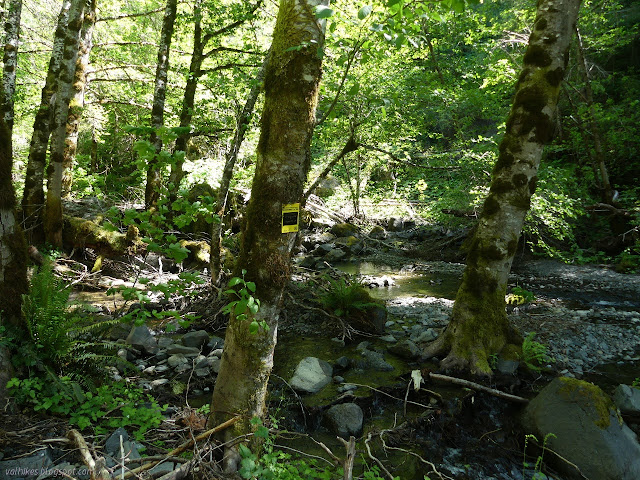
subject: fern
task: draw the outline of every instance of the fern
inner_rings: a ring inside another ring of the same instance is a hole
[[[330,285],[329,290],[325,294],[320,297],[320,302],[324,308],[332,310],[335,315],[341,317],[348,317],[358,311],[363,311],[373,307],[381,307],[378,303],[373,302],[371,297],[366,289],[359,283],[352,281],[348,282],[343,278],[336,280],[329,279],[328,280]]]

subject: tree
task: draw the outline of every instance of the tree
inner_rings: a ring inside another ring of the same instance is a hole
[[[76,62],[78,55],[79,36],[84,16],[85,0],[73,0],[70,8],[69,19],[66,30],[55,99],[55,103],[51,136],[51,145],[49,165],[47,169],[47,189],[44,224],[45,238],[49,243],[57,247],[62,247],[62,235],[63,217],[61,196],[62,192],[63,159],[65,144],[67,119],[72,92]]]
[[[49,63],[45,84],[42,90],[41,102],[35,117],[29,152],[22,203],[22,212],[24,220],[25,229],[29,232],[30,242],[38,244],[44,242],[44,230],[41,220],[41,213],[45,202],[44,195],[44,177],[48,144],[51,132],[51,124],[53,109],[54,95],[56,91],[62,56],[71,0],[64,0],[58,18],[51,57]]]
[[[250,418],[265,416],[267,384],[273,363],[273,355],[277,336],[278,320],[284,289],[290,279],[292,269],[290,255],[295,239],[295,233],[283,233],[282,220],[284,205],[300,203],[311,160],[310,146],[315,120],[315,113],[321,69],[320,52],[324,42],[323,22],[316,19],[313,9],[322,4],[317,0],[281,0],[273,36],[271,51],[265,70],[265,101],[261,118],[261,131],[257,151],[256,168],[238,265],[257,286],[255,295],[260,302],[260,309],[254,314],[249,313],[250,319],[264,326],[253,332],[252,322],[232,312],[226,332],[224,353],[211,404],[210,424],[218,424],[239,412],[244,418],[224,433],[226,440],[251,431]],[[225,470],[237,470],[238,454],[235,446],[225,452]]]
[[[17,58],[19,35],[20,22],[22,7],[22,0],[9,0],[7,16],[5,23],[5,27],[6,33],[5,38],[4,55],[3,59],[4,67],[2,87],[4,100],[0,106],[0,115],[2,115],[11,134],[13,129],[14,117],[14,98],[16,79]]]
[[[88,0],[86,4],[75,70],[74,79],[72,86],[72,98],[69,106],[66,130],[66,135],[62,166],[63,166],[62,195],[67,197],[70,193],[73,179],[73,173],[72,169],[77,150],[79,124],[82,116],[87,79],[87,71],[92,45],[93,34],[96,18],[96,0]]]
[[[499,146],[499,156],[493,170],[490,191],[484,203],[482,214],[470,244],[463,280],[457,294],[450,323],[445,332],[424,351],[426,358],[447,353],[441,364],[442,369],[469,369],[473,374],[486,375],[492,373],[488,360],[491,355],[502,352],[510,344],[518,343],[519,339],[510,326],[505,311],[505,297],[509,272],[517,247],[525,216],[537,184],[537,173],[544,146],[553,137],[558,97],[568,58],[568,51],[581,0],[542,0],[538,2],[537,15],[524,58],[524,65],[516,87],[516,93],[506,125],[506,133]]]
[[[28,292],[27,271],[27,248],[22,229],[16,220],[15,211],[16,202],[15,193],[12,181],[12,146],[10,130],[4,119],[0,116],[0,296],[2,302],[0,306],[0,326],[9,329],[12,334],[19,334],[22,330],[22,315],[21,310],[22,296]],[[11,378],[11,363],[8,349],[0,342],[0,403],[4,405],[5,391],[6,382]],[[4,332],[0,332],[0,339]]]
[[[162,140],[157,130],[163,126],[169,64],[169,56],[177,9],[177,0],[167,0],[163,21],[157,58],[153,105],[151,115],[151,123],[152,131],[150,141],[155,151],[155,155],[149,162],[147,170],[147,181],[145,191],[145,206],[147,210],[156,208],[159,197],[162,181],[162,172],[159,163],[159,156],[162,149]]]

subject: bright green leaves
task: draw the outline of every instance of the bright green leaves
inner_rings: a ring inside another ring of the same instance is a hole
[[[358,12],[358,18],[363,21],[366,17],[370,15],[373,9],[374,8],[370,5],[364,5]]]
[[[242,277],[233,277],[228,284],[229,289],[224,292],[227,296],[233,299],[222,309],[223,313],[232,314],[239,320],[244,321],[254,317],[257,313],[260,307],[260,300],[251,295],[256,292],[256,286],[254,282],[246,281],[244,277],[247,271],[242,269]],[[253,319],[249,325],[249,333],[256,334],[261,327],[265,331],[270,330],[265,320],[259,322]],[[239,291],[233,288],[233,287],[240,287]]]
[[[335,13],[334,10],[327,6],[323,5],[318,5],[315,11],[315,15],[317,19],[325,19],[331,17]]]

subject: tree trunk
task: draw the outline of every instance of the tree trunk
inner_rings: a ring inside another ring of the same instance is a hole
[[[499,157],[492,173],[492,182],[476,232],[470,244],[465,272],[454,304],[451,321],[447,329],[425,352],[425,358],[447,354],[441,364],[442,369],[467,369],[478,375],[490,375],[491,371],[488,360],[491,355],[502,352],[507,345],[521,341],[510,326],[505,311],[505,297],[509,273],[523,224],[537,181],[537,172],[544,146],[553,136],[558,96],[568,57],[568,51],[581,0],[539,0],[535,23],[524,58],[524,66],[516,87],[516,94],[506,125],[506,132],[499,148]]]
[[[268,54],[265,62],[257,74],[242,111],[237,120],[237,125],[232,143],[226,156],[226,160],[221,179],[216,204],[216,212],[219,222],[214,222],[212,226],[212,232],[210,254],[210,260],[211,280],[214,285],[219,283],[219,276],[221,268],[222,233],[224,215],[226,210],[229,189],[239,151],[248,129],[258,96],[262,90],[266,63],[268,60]]]
[[[51,137],[51,148],[49,165],[47,171],[47,190],[44,225],[46,241],[57,247],[62,247],[62,235],[63,217],[61,196],[62,190],[62,163],[65,144],[67,119],[72,91],[76,62],[78,55],[79,34],[82,25],[85,0],[73,0],[69,15],[69,19],[66,31],[55,100],[55,107]]]
[[[160,45],[158,51],[153,103],[151,117],[151,126],[154,130],[151,134],[151,142],[155,150],[155,155],[149,162],[147,169],[147,181],[145,191],[145,206],[147,210],[156,209],[162,186],[162,167],[159,163],[159,155],[162,149],[162,139],[157,135],[157,130],[163,126],[169,64],[169,56],[177,9],[177,0],[167,0],[160,39]]]
[[[62,194],[64,198],[70,195],[73,179],[73,165],[77,150],[79,122],[82,116],[87,79],[87,71],[92,45],[92,39],[96,18],[96,0],[87,0],[81,34],[72,89],[72,99],[69,105],[69,109],[66,128],[66,137],[63,158]]]
[[[22,5],[22,0],[10,0],[8,7],[7,17],[5,21],[5,41],[3,63],[4,61],[2,87],[4,97],[0,107],[0,115],[3,116],[10,133],[12,132],[14,120],[14,97],[16,81],[16,74],[19,34]]]
[[[602,146],[602,138],[597,120],[595,114],[593,94],[590,80],[588,67],[584,53],[584,49],[581,36],[577,27],[576,29],[578,62],[585,84],[585,100],[587,104],[588,120],[591,130],[590,136],[593,140],[593,146],[595,153],[595,158],[599,171],[602,184],[602,202],[609,204],[613,204],[613,192],[605,162],[605,158]],[[587,142],[587,137],[583,139]]]
[[[232,314],[227,328],[224,353],[211,404],[210,425],[218,424],[237,413],[242,413],[243,420],[224,432],[226,440],[251,431],[251,417],[264,417],[266,409],[267,382],[271,371],[283,291],[291,276],[291,250],[295,241],[296,233],[282,233],[282,214],[284,205],[300,202],[311,159],[310,146],[315,120],[315,113],[321,69],[321,59],[317,53],[324,43],[323,23],[316,20],[313,9],[321,2],[317,0],[281,0],[273,36],[272,46],[265,70],[265,101],[261,121],[261,132],[257,150],[256,172],[254,177],[238,267],[246,270],[245,278],[257,284],[256,297],[262,302],[254,320],[267,322],[268,331],[261,328],[254,334],[249,333],[249,321],[243,320]],[[237,470],[239,457],[235,446],[225,452],[225,470],[230,471]],[[305,44],[313,46],[300,49]]]
[[[192,121],[195,103],[195,97],[200,76],[202,74],[201,69],[204,58],[204,49],[208,40],[207,36],[203,41],[201,24],[202,14],[202,0],[197,0],[195,5],[193,14],[195,19],[194,28],[194,44],[186,84],[180,116],[180,127],[185,128],[189,127]],[[169,183],[171,187],[169,198],[170,205],[178,198],[178,190],[184,176],[183,166],[184,162],[184,156],[179,156],[171,166],[171,172],[169,178]],[[186,153],[189,141],[191,137],[190,132],[182,132],[176,140],[174,152],[182,151]]]
[[[12,180],[12,150],[11,133],[4,119],[0,116],[0,300],[0,325],[9,328],[12,335],[18,335],[24,331],[21,312],[22,296],[28,292],[27,271],[27,248],[23,233],[15,215],[16,198]],[[11,377],[12,371],[9,352],[5,346],[0,345],[0,405],[6,405],[6,383]]]
[[[62,56],[71,0],[64,0],[58,18],[51,58],[49,64],[45,85],[42,90],[41,103],[35,117],[34,128],[30,145],[22,203],[22,212],[26,231],[29,238],[29,243],[40,244],[44,242],[44,228],[42,222],[42,211],[45,202],[44,195],[44,177],[46,161],[47,149],[51,132],[51,123],[56,90]]]

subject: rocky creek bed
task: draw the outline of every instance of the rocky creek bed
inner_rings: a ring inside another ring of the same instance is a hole
[[[435,339],[447,324],[457,279],[462,275],[463,264],[410,260],[405,256],[363,247],[356,265],[364,259],[377,266],[365,278],[375,295],[386,300],[387,314],[382,334],[345,340],[334,321],[297,302],[295,285],[283,314],[271,385],[270,411],[279,418],[279,426],[297,435],[277,439],[283,447],[318,452],[308,434],[324,442],[339,456],[343,454],[335,435],[359,437],[358,450],[367,466],[381,462],[390,473],[403,479],[465,479],[528,480],[536,475],[535,460],[540,451],[529,445],[529,466],[524,466],[525,430],[521,424],[522,406],[486,393],[432,381],[415,391],[412,371],[436,371],[437,364],[420,362],[421,346]],[[550,359],[541,372],[531,372],[516,362],[496,362],[497,373],[490,386],[531,399],[556,377],[586,379],[600,384],[605,393],[623,403],[624,419],[635,432],[639,433],[640,405],[632,405],[635,389],[620,393],[620,385],[630,385],[640,374],[640,276],[620,274],[598,266],[572,266],[540,260],[516,263],[509,282],[535,293],[535,301],[510,309],[509,319],[525,334],[535,332],[535,340],[547,346]],[[119,354],[135,364],[139,373],[130,379],[171,405],[165,416],[171,431],[186,413],[202,416],[192,410],[209,400],[224,349],[223,332],[199,329],[171,334],[140,326],[115,335],[123,345]],[[48,436],[41,427],[37,440],[28,440],[30,427],[43,419],[23,418],[21,423],[14,419],[3,430],[24,432],[1,437],[0,478],[47,478],[42,475],[6,475],[15,465],[27,465],[25,457],[46,468],[63,463],[77,474],[81,466],[49,440],[65,430],[64,424],[54,420]],[[566,469],[557,461],[535,479],[550,478],[561,480],[576,478],[638,480],[632,475],[607,464],[608,469],[623,477],[589,476]],[[345,261],[345,256],[334,252],[335,242],[297,260],[317,267],[318,262]],[[640,469],[640,449],[628,429],[619,435],[628,437],[630,444],[617,443],[622,456],[638,454],[638,458],[622,458],[622,463]],[[108,450],[109,439],[95,438],[100,452],[113,456],[110,467],[117,467],[119,453]],[[314,371],[318,378],[310,380],[298,374],[301,368]],[[202,430],[205,425],[190,422],[187,431]],[[147,444],[145,454],[158,454],[163,451]],[[588,446],[575,437],[572,441],[589,454]],[[29,447],[37,444],[41,447],[36,455],[29,455]],[[113,369],[112,376],[117,379],[126,373]],[[354,243],[346,239],[342,245],[353,250]],[[407,289],[399,288],[408,280],[415,283]],[[131,452],[143,449],[130,441]],[[168,473],[179,467],[173,464],[161,473]],[[186,429],[172,430],[184,438]],[[187,391],[176,394],[178,383]]]

